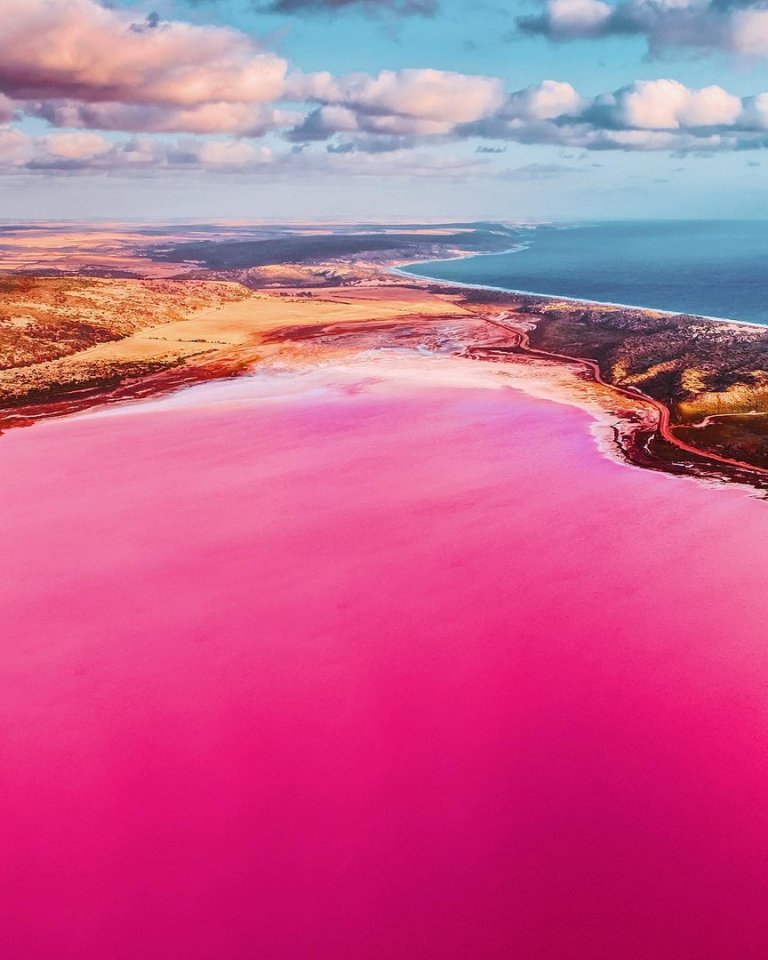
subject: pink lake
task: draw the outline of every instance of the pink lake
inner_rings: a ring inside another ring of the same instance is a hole
[[[510,391],[468,385],[327,387],[263,394],[248,379],[113,413],[51,422],[0,436],[0,663],[0,944],[8,960],[203,960],[583,960],[764,959],[768,951],[768,505],[737,489],[721,489],[625,467],[599,454],[584,412]]]

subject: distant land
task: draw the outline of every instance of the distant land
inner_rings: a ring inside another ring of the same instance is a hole
[[[611,401],[623,424],[617,443],[622,455],[636,463],[664,470],[745,480],[763,489],[768,473],[768,328],[681,314],[468,287],[393,273],[390,267],[444,256],[461,258],[444,264],[447,272],[475,277],[479,264],[492,263],[531,229],[514,224],[478,223],[367,225],[113,225],[83,226],[44,224],[3,227],[0,264],[3,301],[0,328],[0,422],[6,427],[76,408],[172,388],[189,381],[234,375],[251,368],[280,341],[357,344],[360,349],[389,342],[426,350],[453,351],[496,363],[524,364],[532,358],[570,366],[574,380],[598,381],[616,390]],[[446,313],[466,316],[466,325],[444,327]],[[432,262],[409,271],[436,269]]]

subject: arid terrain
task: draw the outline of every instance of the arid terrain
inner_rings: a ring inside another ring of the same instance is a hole
[[[489,224],[438,227],[338,228],[211,225],[161,231],[156,227],[121,232],[119,226],[88,231],[41,224],[37,230],[4,228],[0,250],[0,425],[4,428],[91,405],[166,390],[186,382],[238,374],[258,364],[303,364],[346,353],[385,348],[460,355],[506,365],[511,382],[589,407],[611,422],[615,443],[623,456],[646,467],[748,481],[761,489],[768,481],[768,330],[746,324],[436,284],[391,273],[389,266],[411,259],[498,249],[510,244],[511,227]]]

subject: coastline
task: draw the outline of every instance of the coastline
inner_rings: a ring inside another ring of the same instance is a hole
[[[551,361],[578,364],[598,383],[616,392],[619,397],[642,400],[654,407],[658,415],[656,431],[663,442],[676,449],[683,455],[714,466],[716,471],[724,470],[727,479],[755,486],[761,490],[768,489],[768,464],[762,465],[697,446],[676,435],[675,430],[686,426],[675,423],[670,405],[636,387],[626,388],[603,378],[600,362],[586,355],[538,350],[531,346],[526,333],[521,332],[518,347],[531,356],[537,356]],[[554,307],[586,306],[632,313],[648,318],[666,318],[691,322],[701,321],[716,324],[724,331],[757,331],[768,338],[768,325],[750,321],[733,320],[700,314],[693,314],[587,299],[544,294],[504,287],[438,278],[405,270],[405,266],[419,269],[421,261],[389,267],[389,272],[399,277],[421,280],[443,287],[447,293],[452,290],[485,291],[516,297],[532,298],[541,308]],[[661,466],[657,463],[645,461],[636,445],[633,455],[622,441],[618,445],[627,461],[635,465],[678,473],[680,464]],[[692,423],[690,429],[701,429],[729,417],[764,416],[758,410],[741,413],[723,413],[706,416],[701,423]],[[436,263],[468,258],[463,256],[440,258]],[[649,454],[653,440],[652,436],[642,445]],[[544,319],[540,313],[533,329]],[[487,254],[470,254],[479,258]]]
[[[551,293],[546,293],[487,284],[479,284],[466,281],[448,280],[410,272],[406,267],[418,267],[422,263],[437,263],[499,255],[518,252],[514,247],[507,250],[490,253],[479,253],[475,252],[428,261],[414,261],[390,268],[391,272],[399,276],[426,280],[433,283],[497,292],[529,297],[539,298],[543,300],[603,307],[610,307],[623,310],[635,310],[663,316],[686,316],[696,319],[709,320],[729,325],[753,327],[763,330],[768,329],[768,324],[762,324],[756,321],[741,320],[705,314],[691,313],[632,304],[575,297]]]
[[[762,491],[768,489],[768,375],[768,325],[523,292],[501,287],[434,278],[410,270],[438,261],[405,259],[405,249],[394,248],[386,255],[313,259],[242,268],[207,268],[191,262],[172,280],[143,279],[20,276],[7,282],[28,309],[30,282],[44,318],[54,332],[71,321],[71,311],[59,310],[53,294],[91,298],[94,315],[82,342],[63,355],[36,356],[33,351],[59,349],[57,340],[23,342],[31,359],[0,371],[0,431],[92,408],[164,395],[196,383],[231,378],[284,365],[287,370],[402,348],[418,353],[457,356],[500,366],[512,384],[529,393],[587,408],[612,437],[600,446],[629,464],[673,474],[749,484]],[[164,317],[150,307],[126,316],[125,297],[135,287],[161,300]],[[453,241],[445,261],[489,254],[457,253]],[[738,353],[740,366],[721,361]],[[123,256],[134,257],[129,243]]]

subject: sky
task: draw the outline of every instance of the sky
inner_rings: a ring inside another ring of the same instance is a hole
[[[482,218],[525,220],[621,217],[768,217],[768,158],[768,0],[250,0],[0,0],[0,218],[278,219],[445,220]]]

